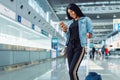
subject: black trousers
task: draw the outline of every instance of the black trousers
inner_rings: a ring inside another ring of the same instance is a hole
[[[84,53],[85,49],[86,48],[81,47],[81,45],[76,43],[77,44],[69,43],[67,49],[67,56],[68,60],[69,72],[70,80],[79,80],[78,74],[77,74],[79,66],[84,56],[85,52]]]

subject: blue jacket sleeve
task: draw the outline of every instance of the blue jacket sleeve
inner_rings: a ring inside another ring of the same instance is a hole
[[[94,36],[92,23],[91,19],[89,17],[85,17],[87,18],[86,24],[87,28],[87,32],[91,33],[93,38],[93,36]]]

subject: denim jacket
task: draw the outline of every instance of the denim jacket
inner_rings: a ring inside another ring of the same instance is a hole
[[[79,34],[80,42],[82,47],[86,47],[87,45],[87,39],[86,35],[87,33],[91,33],[93,36],[92,24],[91,19],[88,17],[82,17],[78,19],[78,24]],[[70,35],[69,26],[70,28],[70,26],[73,22],[73,20],[70,20],[67,24],[67,28],[68,28],[66,33],[65,31],[66,39],[66,47],[69,41]]]

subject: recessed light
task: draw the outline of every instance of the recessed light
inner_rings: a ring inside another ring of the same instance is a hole
[[[40,19],[39,22],[41,21]]]
[[[99,14],[98,16],[97,14],[97,18],[100,18]]]
[[[66,15],[65,19],[68,19]]]
[[[113,17],[116,18],[116,15],[114,13]]]
[[[36,17],[37,16],[34,16],[34,20]]]
[[[15,0],[10,0],[12,2]]]
[[[106,7],[104,3],[102,6],[102,7]]]
[[[31,12],[29,10],[28,14],[30,15]]]
[[[20,8],[23,9],[23,5],[21,5]]]

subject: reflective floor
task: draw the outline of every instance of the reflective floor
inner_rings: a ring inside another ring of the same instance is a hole
[[[68,70],[66,62],[67,62],[66,59],[62,58],[58,59],[57,59],[50,61],[46,61],[42,62],[39,64],[32,66],[25,67],[20,69],[7,71],[0,71],[0,80],[69,80]],[[89,71],[94,71],[98,73],[99,74],[101,74],[102,78],[102,80],[119,80],[120,78],[119,76],[120,72],[120,57],[112,56],[111,56],[107,59],[101,58],[97,58],[93,60],[94,59],[89,60],[89,64],[88,62],[89,67]],[[79,71],[78,73],[80,80],[84,80],[86,75],[86,63],[87,65],[86,56],[82,62],[81,66],[79,67]]]

